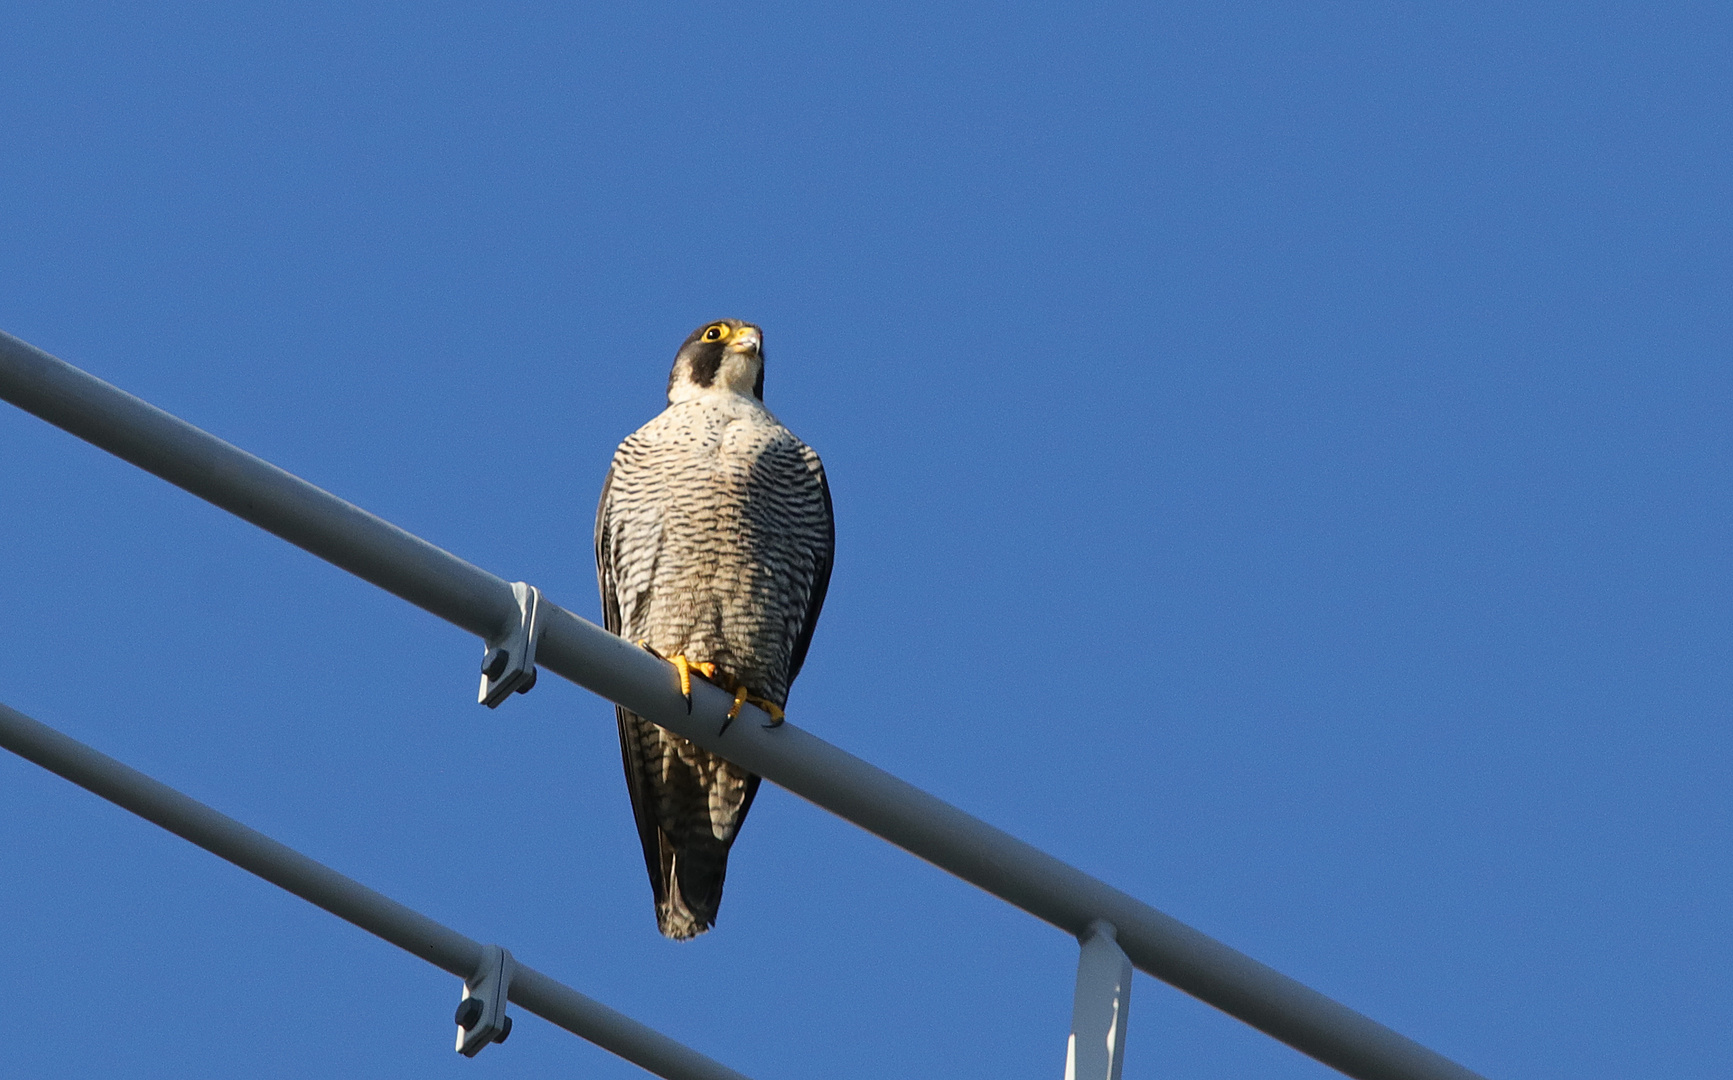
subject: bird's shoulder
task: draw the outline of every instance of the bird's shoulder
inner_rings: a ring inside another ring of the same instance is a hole
[[[641,466],[679,456],[769,456],[816,462],[818,455],[754,398],[734,393],[715,393],[673,403],[625,439],[615,453],[614,468]]]

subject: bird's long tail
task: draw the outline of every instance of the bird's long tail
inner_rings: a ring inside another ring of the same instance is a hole
[[[658,927],[666,937],[685,941],[711,928],[720,904],[730,848],[759,787],[759,778],[626,710],[619,709],[620,731],[628,782],[655,901]]]
[[[709,838],[688,841],[677,848],[664,832],[660,838],[662,888],[658,890],[656,915],[661,933],[674,940],[688,940],[710,929],[714,924],[723,892],[729,844]]]

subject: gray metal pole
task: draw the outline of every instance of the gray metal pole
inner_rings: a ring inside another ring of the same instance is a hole
[[[483,945],[337,872],[82,743],[0,704],[0,746],[74,783],[460,978],[469,979],[481,964]],[[519,963],[509,987],[510,1001],[668,1080],[747,1080],[741,1074]]]
[[[1121,1080],[1128,1017],[1132,964],[1115,942],[1115,928],[1099,920],[1091,924],[1081,941],[1070,1039],[1068,1043],[1065,1080]]]
[[[1358,1080],[1481,1080],[1473,1072],[1090,876],[788,723],[772,729],[750,722],[734,723],[718,736],[732,696],[706,683],[695,683],[690,714],[671,665],[549,602],[536,659],[540,665],[659,724],[1080,938],[1098,918],[1115,926],[1119,945],[1138,968]],[[15,338],[0,332],[0,397],[488,640],[520,618],[511,584]]]

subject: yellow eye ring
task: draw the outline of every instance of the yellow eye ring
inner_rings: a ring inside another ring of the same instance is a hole
[[[705,342],[714,342],[726,340],[732,331],[731,327],[723,323],[717,323],[706,328],[702,335],[701,340]]]

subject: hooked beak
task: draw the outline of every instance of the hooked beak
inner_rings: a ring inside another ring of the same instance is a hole
[[[757,327],[747,326],[741,328],[728,343],[727,350],[731,352],[740,352],[756,354],[761,351],[762,343],[761,331]]]

